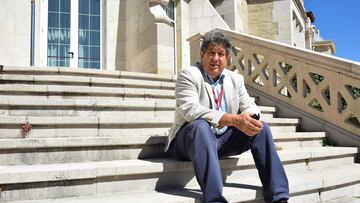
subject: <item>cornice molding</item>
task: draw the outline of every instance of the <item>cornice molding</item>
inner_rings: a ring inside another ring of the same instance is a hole
[[[154,17],[154,22],[157,23],[162,23],[166,24],[171,25],[175,22],[174,21],[168,17],[162,5],[157,3],[152,3],[149,5],[149,9],[151,13]]]

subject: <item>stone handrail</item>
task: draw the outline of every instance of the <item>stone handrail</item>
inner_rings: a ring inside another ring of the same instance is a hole
[[[249,35],[217,29],[224,32],[231,40],[234,47],[231,52],[231,61],[228,68],[243,75],[247,86],[251,87],[287,104],[297,108],[330,123],[348,131],[352,134],[360,136],[360,63],[355,62],[295,47]],[[193,63],[199,54],[202,34],[198,34],[188,39],[191,51],[191,62]]]

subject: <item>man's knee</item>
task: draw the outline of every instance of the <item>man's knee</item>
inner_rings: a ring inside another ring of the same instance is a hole
[[[268,124],[269,123],[263,122],[262,123],[263,125],[262,132],[266,133],[270,133],[271,135],[271,130]]]
[[[206,131],[211,130],[210,124],[207,121],[203,119],[199,119],[195,120],[187,124],[189,128],[193,129],[191,130],[195,130]]]
[[[273,139],[272,136],[271,130],[269,125],[267,124],[269,123],[263,122],[263,127],[260,133],[258,133],[262,135],[260,136],[269,140],[272,140]]]
[[[204,144],[209,142],[207,141],[213,141],[215,138],[215,136],[213,136],[213,132],[212,132],[210,124],[205,120],[203,119],[198,119],[193,121],[188,124],[194,141],[197,142],[203,143]]]

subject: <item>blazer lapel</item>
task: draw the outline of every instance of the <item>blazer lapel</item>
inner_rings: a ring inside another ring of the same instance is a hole
[[[233,105],[234,102],[232,101],[233,97],[233,91],[234,91],[231,84],[232,84],[231,77],[226,74],[226,70],[224,70],[223,74],[225,75],[223,83],[224,89],[224,91],[226,103],[227,112],[229,113],[233,113],[234,108]]]
[[[214,107],[214,103],[215,103],[212,91],[212,87],[209,80],[206,75],[203,75],[205,86],[206,91],[208,95],[210,101],[210,105],[209,108],[213,108]]]
[[[200,63],[197,63],[196,65],[199,69],[201,72],[204,82],[205,89],[207,93],[209,101],[209,108],[212,109],[215,102],[213,96],[212,91],[212,87],[210,82],[207,76],[206,75],[206,74]]]

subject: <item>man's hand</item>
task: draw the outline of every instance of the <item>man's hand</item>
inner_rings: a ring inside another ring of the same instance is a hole
[[[240,114],[226,114],[220,119],[219,124],[221,126],[233,126],[235,127],[249,136],[253,136],[260,132],[261,131],[263,126],[261,121],[255,119],[251,117],[252,113],[244,112]]]

